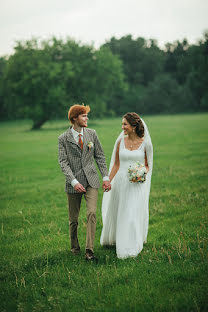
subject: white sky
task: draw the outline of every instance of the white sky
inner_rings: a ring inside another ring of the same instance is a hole
[[[165,43],[177,40],[181,40],[186,37],[192,43],[197,41],[195,40],[202,38],[203,32],[208,29],[208,0],[34,0],[0,0],[0,56],[12,53],[16,40],[23,40],[35,37],[42,39],[46,39],[52,36],[60,37],[64,39],[68,36],[84,43],[92,43],[97,47],[113,36],[117,38],[128,34],[132,34],[134,38],[140,37],[157,39],[161,48]]]

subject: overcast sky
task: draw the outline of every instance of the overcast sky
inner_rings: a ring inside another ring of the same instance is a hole
[[[12,54],[16,39],[17,40],[31,39],[33,37],[37,37],[41,39],[47,39],[53,35],[64,39],[68,36],[85,43],[93,43],[97,47],[113,36],[117,38],[128,34],[132,34],[134,38],[140,37],[157,39],[161,47],[167,42],[172,42],[185,37],[192,43],[201,38],[203,34],[204,30],[208,29],[208,0],[34,0],[0,0],[0,55]]]

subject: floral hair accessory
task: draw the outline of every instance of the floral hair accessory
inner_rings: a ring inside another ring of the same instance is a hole
[[[93,142],[88,142],[87,147],[88,145],[89,150],[90,149],[94,146]]]

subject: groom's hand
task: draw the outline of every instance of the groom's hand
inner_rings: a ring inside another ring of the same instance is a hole
[[[78,183],[74,186],[74,190],[79,193],[87,192],[86,191],[86,189],[81,185],[83,184]]]
[[[111,190],[111,186],[110,181],[103,181],[102,187],[105,193],[106,190],[107,192]]]

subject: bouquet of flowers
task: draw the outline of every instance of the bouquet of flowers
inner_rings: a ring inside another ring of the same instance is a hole
[[[146,179],[146,175],[147,171],[145,165],[137,161],[134,165],[130,165],[128,169],[129,179],[129,181],[134,183],[136,182],[143,183]]]

